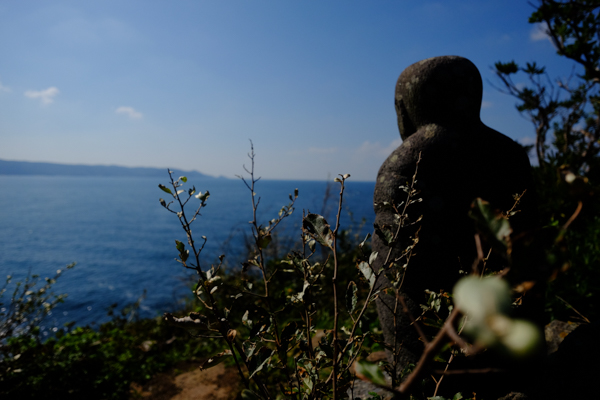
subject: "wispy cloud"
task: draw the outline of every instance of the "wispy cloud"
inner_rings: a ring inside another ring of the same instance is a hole
[[[140,112],[136,111],[133,107],[126,106],[122,106],[118,108],[114,111],[118,114],[122,114],[126,115],[131,119],[142,119],[144,115]]]
[[[47,105],[54,102],[54,97],[58,95],[61,92],[55,87],[50,87],[46,89],[39,91],[28,90],[24,94],[26,97],[34,99],[40,99],[43,105]]]
[[[550,35],[549,37],[548,33],[548,28],[547,24],[545,22],[541,23],[535,23],[530,32],[530,40],[534,41],[549,40],[551,41]]]
[[[518,140],[521,144],[525,145],[529,145],[537,143],[536,142],[536,138],[531,136],[527,136],[523,137]]]

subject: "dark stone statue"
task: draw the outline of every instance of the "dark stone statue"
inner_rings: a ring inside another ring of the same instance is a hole
[[[383,203],[398,204],[406,200],[406,193],[400,186],[410,186],[420,156],[415,186],[422,201],[410,205],[407,210],[408,222],[414,222],[422,215],[420,223],[401,228],[399,240],[391,248],[391,261],[399,257],[418,232],[418,242],[406,269],[401,290],[414,316],[422,314],[419,305],[426,302],[425,290],[451,292],[454,285],[461,276],[459,271],[471,272],[476,255],[474,222],[467,216],[474,198],[481,197],[499,210],[508,211],[514,204],[513,195],[527,191],[518,208],[522,211],[509,219],[514,232],[525,232],[535,225],[536,215],[530,163],[524,149],[510,138],[484,125],[480,119],[480,108],[482,97],[482,80],[476,66],[465,58],[454,56],[428,58],[404,69],[397,82],[395,96],[395,104],[402,143],[384,162],[378,173],[374,196],[376,225],[396,228],[395,212]],[[401,366],[416,362],[424,349],[407,315],[399,310],[394,317],[394,297],[382,293],[378,301],[378,310],[386,342],[394,343],[394,330],[398,328]],[[390,249],[378,236],[374,234],[372,250],[379,253],[375,267],[380,269]],[[400,268],[406,261],[402,260],[393,268]],[[390,284],[384,278],[380,284]]]

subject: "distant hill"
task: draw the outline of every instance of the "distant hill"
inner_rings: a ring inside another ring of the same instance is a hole
[[[12,161],[0,160],[0,175],[35,175],[58,176],[94,176],[117,177],[155,177],[164,178],[166,174],[166,168],[127,167],[117,166],[83,165],[74,165],[50,163],[36,162]],[[198,178],[215,179],[217,178],[195,171],[185,171],[174,169],[177,176],[184,175],[190,178]]]

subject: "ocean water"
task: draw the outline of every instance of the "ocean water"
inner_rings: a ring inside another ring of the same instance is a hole
[[[54,286],[54,293],[68,293],[65,303],[56,308],[44,327],[45,332],[72,320],[79,325],[98,324],[108,320],[107,310],[111,304],[118,303],[119,308],[136,300],[146,291],[146,295],[141,304],[142,317],[153,317],[174,309],[180,299],[189,294],[189,272],[176,262],[175,238],[185,242],[185,235],[176,216],[160,206],[158,199],[169,196],[158,188],[158,183],[168,184],[166,173],[164,179],[124,177],[0,176],[0,280],[10,274],[17,280],[22,279],[30,272],[46,278],[73,261],[78,265],[65,273]],[[240,180],[207,179],[189,182],[202,192],[209,190],[211,195],[201,215],[192,227],[196,241],[203,235],[209,238],[203,254],[204,265],[210,265],[222,253],[232,268],[242,260],[244,235],[251,233],[248,221],[252,220],[251,193]],[[289,200],[288,195],[298,188],[299,194],[294,213],[279,229],[282,235],[297,239],[303,210],[319,213],[323,211],[327,182],[259,180],[255,190],[260,200],[258,216],[259,223],[267,224]],[[372,230],[374,215],[372,208],[373,182],[353,182],[349,179],[346,184],[341,228],[352,228],[364,235]],[[333,226],[340,185],[335,183],[331,188],[328,217]]]

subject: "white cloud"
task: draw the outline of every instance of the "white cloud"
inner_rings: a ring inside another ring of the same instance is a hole
[[[364,141],[356,150],[356,154],[361,156],[386,157],[390,155],[392,151],[396,149],[402,143],[402,139],[399,137],[388,144],[390,145],[385,146],[377,142]]]
[[[530,40],[533,41],[538,41],[545,40],[547,39],[551,41],[551,39],[548,33],[548,28],[547,24],[544,22],[542,23],[538,23],[534,24],[534,25],[530,32]]]
[[[56,87],[51,87],[44,90],[38,91],[29,90],[24,93],[26,97],[34,99],[41,99],[42,104],[46,105],[50,104],[54,102],[54,97],[60,93]]]
[[[536,142],[536,138],[531,136],[526,136],[524,137],[523,137],[518,140],[521,144],[526,145],[535,144]]]
[[[140,119],[144,116],[143,115],[142,113],[137,111],[132,107],[124,106],[122,106],[118,108],[114,111],[118,114],[123,114],[127,115],[130,119]]]

